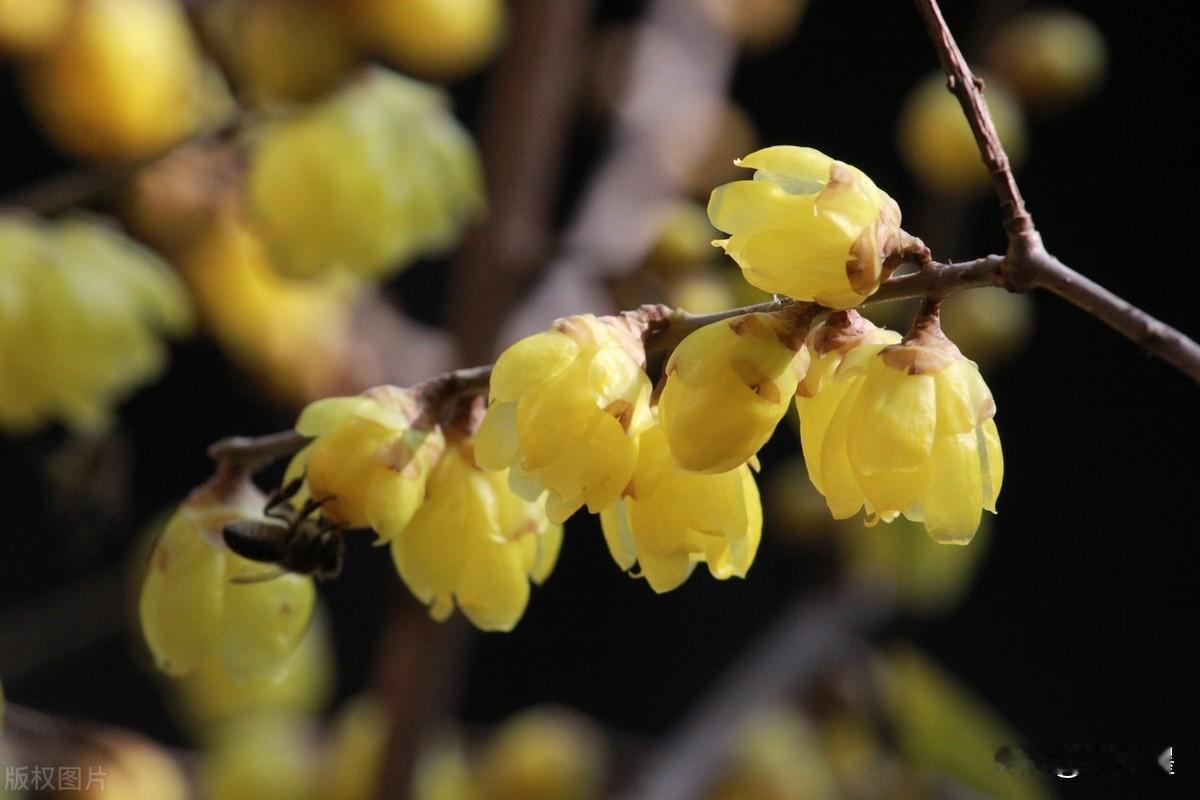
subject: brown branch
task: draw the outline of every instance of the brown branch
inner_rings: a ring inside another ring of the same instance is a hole
[[[462,357],[469,363],[491,357],[501,324],[523,290],[525,281],[544,261],[550,249],[554,204],[585,54],[593,1],[525,0],[514,4],[510,37],[491,80],[480,140],[490,213],[484,225],[470,232],[454,265],[453,294],[449,309],[449,328],[455,333]]]
[[[957,264],[927,263],[920,271],[892,278],[885,282],[876,293],[864,301],[864,305],[920,297],[939,299],[961,290],[985,286],[1004,286],[1004,256],[990,255],[976,260]],[[647,353],[669,353],[689,334],[707,325],[751,313],[787,313],[803,323],[829,310],[816,304],[781,298],[771,301],[698,316],[680,310],[647,329],[643,340]],[[303,447],[310,439],[291,430],[255,437],[235,436],[220,440],[209,447],[207,454],[216,461],[250,471],[256,471],[274,458],[290,455]],[[426,408],[428,418],[438,420],[446,406],[458,400],[487,394],[493,364],[487,364],[441,373],[411,387]]]
[[[1008,157],[992,121],[982,92],[983,82],[974,76],[946,23],[936,0],[916,0],[943,69],[947,76],[947,87],[958,99],[963,108],[1000,201],[1006,229],[1010,237],[1036,231],[1012,172]]]
[[[41,215],[50,215],[87,202],[173,155],[193,145],[227,139],[252,121],[253,113],[239,109],[223,122],[198,129],[191,135],[146,158],[123,164],[83,167],[50,177],[0,198],[0,210],[7,208],[18,208]]]
[[[1036,287],[1051,291],[1095,317],[1200,383],[1200,344],[1067,266],[1047,251],[1021,196],[1006,153],[993,124],[982,91],[982,82],[974,76],[946,23],[937,0],[915,0],[946,75],[948,88],[960,101],[999,199],[1009,243],[999,284],[1013,291],[1024,291]]]

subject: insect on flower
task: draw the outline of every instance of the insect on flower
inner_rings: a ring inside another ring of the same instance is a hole
[[[288,572],[311,575],[318,580],[333,579],[341,573],[345,552],[345,543],[341,527],[333,521],[315,514],[328,499],[309,498],[298,509],[289,502],[299,492],[304,479],[300,476],[274,492],[263,509],[268,520],[241,520],[224,525],[222,532],[225,543],[235,553],[249,560],[279,565],[280,570],[256,575],[246,575],[233,577],[232,582],[245,583],[269,580]]]

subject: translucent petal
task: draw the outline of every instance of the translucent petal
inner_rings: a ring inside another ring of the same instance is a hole
[[[475,443],[475,456],[477,464],[484,469],[495,471],[506,469],[516,461],[518,453],[517,414],[517,402],[495,401],[490,405],[476,434]]]
[[[849,425],[847,442],[850,457],[856,469],[865,475],[893,470],[914,470],[922,468],[928,461],[932,449],[936,422],[936,392],[933,378],[929,375],[911,375],[887,366],[881,359],[876,359],[866,377],[855,400]]]
[[[976,430],[977,446],[982,439],[982,447],[978,447],[981,464],[983,507],[990,512],[996,513],[996,504],[1003,480],[1003,456],[997,428],[993,419],[987,419]]]
[[[965,360],[956,360],[944,369],[934,374],[937,391],[938,434],[963,433],[971,431],[981,422],[994,414],[995,406],[991,393],[973,363]]]
[[[979,452],[974,432],[938,436],[934,443],[931,476],[924,503],[924,525],[934,539],[943,543],[968,544],[979,525],[983,500]]]
[[[717,187],[711,194],[707,209],[710,221],[715,228],[728,233],[747,236],[769,230],[793,228],[801,217],[811,217],[815,215],[813,198],[788,193],[773,183],[761,181],[737,181]]]
[[[316,436],[326,433],[352,417],[361,409],[373,402],[368,398],[361,395],[327,398],[310,403],[301,413],[296,424],[296,431],[306,436]]]
[[[637,561],[637,550],[632,531],[629,524],[625,501],[613,504],[599,513],[604,537],[610,553],[620,568],[625,571],[629,571]]]
[[[521,340],[512,345],[501,354],[493,369],[490,385],[491,398],[495,401],[514,402],[527,392],[556,376],[569,366],[580,354],[579,344],[570,337],[558,331],[551,330],[539,333]]]
[[[833,159],[812,148],[784,145],[778,145],[761,149],[748,155],[737,162],[739,166],[775,173],[797,179],[806,179],[824,182],[828,180]]]

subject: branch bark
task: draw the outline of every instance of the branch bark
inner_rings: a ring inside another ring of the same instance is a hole
[[[1050,291],[1090,314],[1200,383],[1200,346],[1192,339],[1070,268],[1047,251],[1017,185],[1008,157],[995,129],[982,93],[983,83],[972,72],[947,25],[937,0],[915,0],[946,76],[948,88],[960,102],[974,136],[998,197],[1009,242],[999,285],[1018,292],[1036,287]]]

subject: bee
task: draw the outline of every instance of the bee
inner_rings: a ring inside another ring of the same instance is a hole
[[[309,499],[297,509],[290,501],[299,491],[303,483],[302,477],[294,480],[272,493],[264,509],[267,520],[241,520],[226,524],[222,530],[223,539],[231,551],[250,560],[278,565],[279,570],[258,575],[233,577],[233,582],[244,583],[270,580],[289,572],[310,575],[319,580],[333,579],[341,573],[345,552],[343,532],[338,524],[317,514],[326,500]]]

